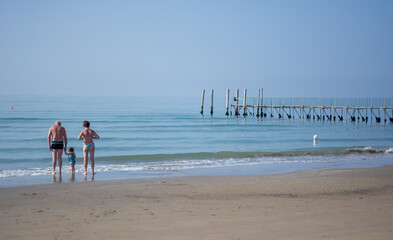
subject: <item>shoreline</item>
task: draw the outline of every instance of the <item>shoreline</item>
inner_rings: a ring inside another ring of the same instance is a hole
[[[43,239],[223,239],[352,239],[391,239],[393,235],[393,165],[373,168],[305,170],[288,173],[261,175],[198,176],[138,179],[53,184],[0,188],[0,239],[38,238]]]
[[[133,170],[97,171],[97,169],[102,168],[101,163],[97,163],[96,166],[96,175],[92,178],[89,166],[87,178],[82,174],[80,165],[74,177],[68,172],[69,168],[68,166],[63,167],[63,173],[61,177],[57,173],[54,177],[50,173],[33,176],[0,177],[0,189],[5,188],[21,186],[27,186],[43,184],[74,182],[99,181],[121,180],[134,179],[147,179],[179,177],[206,176],[213,176],[217,175],[222,176],[247,175],[263,175],[287,173],[302,171],[324,169],[344,169],[367,168],[381,167],[387,165],[393,165],[393,154],[365,154],[363,155],[346,155],[347,159],[335,156],[320,156],[320,159],[310,158],[306,159],[302,158],[289,158],[277,160],[278,159],[269,159],[269,161],[245,165],[222,166],[208,167],[200,167],[185,169],[174,169],[168,168],[157,169],[151,168],[147,165],[145,170]]]

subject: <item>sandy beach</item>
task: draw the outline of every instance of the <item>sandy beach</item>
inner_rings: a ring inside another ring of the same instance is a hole
[[[66,183],[60,183],[0,189],[0,239],[237,239],[393,239],[393,165],[377,168],[341,170],[319,170],[305,171],[286,174],[251,176],[217,176],[159,179]]]

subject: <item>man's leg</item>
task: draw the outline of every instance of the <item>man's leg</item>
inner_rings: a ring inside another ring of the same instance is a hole
[[[58,157],[59,167],[59,174],[63,173],[62,172],[62,159],[63,149],[58,149],[60,150],[57,150]]]
[[[57,153],[55,149],[52,149],[52,163],[53,171],[52,173],[53,175],[57,173],[55,171],[57,159]]]

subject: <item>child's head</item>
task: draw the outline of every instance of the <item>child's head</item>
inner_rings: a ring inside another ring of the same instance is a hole
[[[69,152],[74,152],[74,148],[72,147],[70,147],[69,150]]]

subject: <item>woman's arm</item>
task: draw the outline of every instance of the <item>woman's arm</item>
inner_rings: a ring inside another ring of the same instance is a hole
[[[78,140],[83,140],[83,130],[78,137]]]
[[[100,137],[93,129],[93,138],[98,139],[100,139]]]

